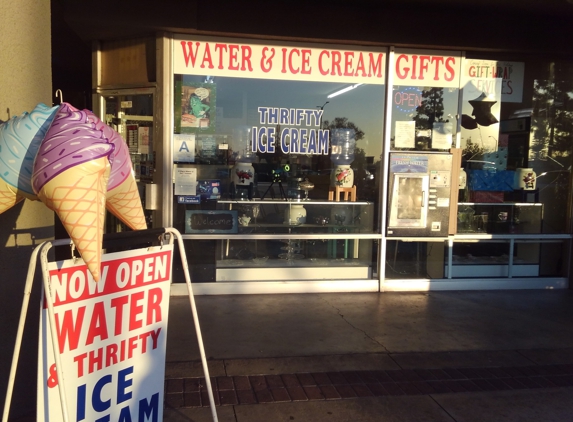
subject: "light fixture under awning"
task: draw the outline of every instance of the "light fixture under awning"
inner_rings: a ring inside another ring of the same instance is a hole
[[[327,96],[327,98],[332,98],[344,93],[345,93],[358,87],[359,86],[363,85],[363,83],[359,83],[357,84],[348,86]]]

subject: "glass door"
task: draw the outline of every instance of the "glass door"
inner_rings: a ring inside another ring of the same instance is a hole
[[[134,174],[138,187],[148,226],[152,226],[153,213],[150,209],[152,205],[152,198],[146,198],[146,186],[159,182],[154,179],[156,164],[154,150],[154,89],[138,89],[136,90],[106,90],[100,92],[100,115],[102,120],[120,134],[128,146]],[[106,233],[115,233],[127,230],[126,226],[118,219],[109,213],[106,219]]]

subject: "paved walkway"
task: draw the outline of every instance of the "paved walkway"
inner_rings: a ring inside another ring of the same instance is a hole
[[[216,403],[215,408],[220,422],[271,422],[288,421],[369,422],[373,421],[396,422],[573,422],[573,291],[569,290],[520,291],[309,294],[198,296],[196,300]],[[165,411],[164,420],[168,422],[212,421],[188,297],[172,297],[170,306],[167,348]],[[32,422],[35,417],[10,418],[15,422]]]
[[[216,393],[214,399],[216,406],[324,400],[337,400],[364,397],[431,395],[435,394],[490,391],[519,390],[542,388],[569,387],[573,386],[573,363],[560,365],[532,365],[520,367],[479,367],[390,370],[325,372],[304,373],[273,375],[228,376],[212,377],[211,384]],[[177,378],[166,379],[166,405],[171,408],[194,407],[209,407],[209,400],[204,377]]]
[[[573,421],[573,291],[500,291],[483,292],[210,296],[196,298],[219,420],[243,422],[270,421],[443,421],[454,422],[493,421]],[[187,298],[172,298],[166,373],[165,420],[171,422],[212,420]]]

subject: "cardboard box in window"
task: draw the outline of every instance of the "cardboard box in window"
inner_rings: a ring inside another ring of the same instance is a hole
[[[486,191],[470,191],[470,202],[477,203],[504,203],[504,192]]]

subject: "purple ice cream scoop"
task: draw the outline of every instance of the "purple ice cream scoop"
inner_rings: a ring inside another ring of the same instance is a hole
[[[92,113],[88,111],[88,119],[93,123],[95,128],[102,131],[103,135],[114,147],[113,152],[109,155],[109,159],[111,166],[111,170],[107,187],[108,191],[110,191],[124,182],[131,173],[132,169],[128,146],[121,136],[114,130],[103,122],[96,116]]]
[[[75,166],[104,157],[109,157],[114,151],[114,146],[104,134],[101,128],[96,128],[94,121],[90,118],[91,112],[85,110],[81,111],[66,103],[62,103],[51,126],[41,144],[34,162],[32,180],[33,191],[38,194],[43,186],[52,179],[66,170]]]

